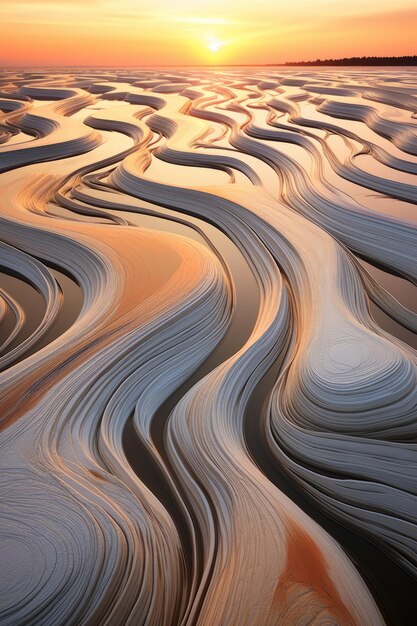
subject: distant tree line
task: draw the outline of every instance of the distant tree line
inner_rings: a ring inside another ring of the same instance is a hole
[[[383,65],[412,66],[417,66],[417,55],[409,55],[407,56],[394,57],[376,56],[350,57],[339,59],[326,59],[324,60],[318,59],[314,61],[308,61],[288,62],[283,65],[290,66],[379,66]]]

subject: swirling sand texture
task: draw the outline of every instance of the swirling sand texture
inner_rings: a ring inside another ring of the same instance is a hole
[[[0,222],[1,532],[1,625],[249,626],[319,624],[370,626],[386,623],[409,624],[417,575],[417,296],[417,122],[417,75],[414,71],[241,69],[226,71],[79,70],[64,73],[3,71],[0,76]]]

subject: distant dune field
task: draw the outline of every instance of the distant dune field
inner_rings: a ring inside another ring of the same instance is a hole
[[[252,626],[412,624],[417,588],[417,71],[411,68],[240,68],[230,69],[127,70],[99,69],[0,71],[0,467],[0,625]]]

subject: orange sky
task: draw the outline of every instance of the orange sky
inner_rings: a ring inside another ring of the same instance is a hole
[[[346,3],[339,0],[207,0],[61,0],[12,0],[3,2],[0,11],[0,65],[129,65],[133,66],[191,64],[258,64],[334,57],[372,55],[403,55],[416,53],[417,11],[415,0],[350,0]]]

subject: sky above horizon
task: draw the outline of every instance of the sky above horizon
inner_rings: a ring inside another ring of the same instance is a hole
[[[203,2],[198,0],[63,0],[14,0],[0,7],[0,65],[23,66],[50,65],[129,65],[133,66],[199,64],[261,64],[351,56],[395,56],[416,54],[417,10],[415,0],[352,0],[345,2],[338,0],[295,0],[283,2],[276,0],[212,0]]]

